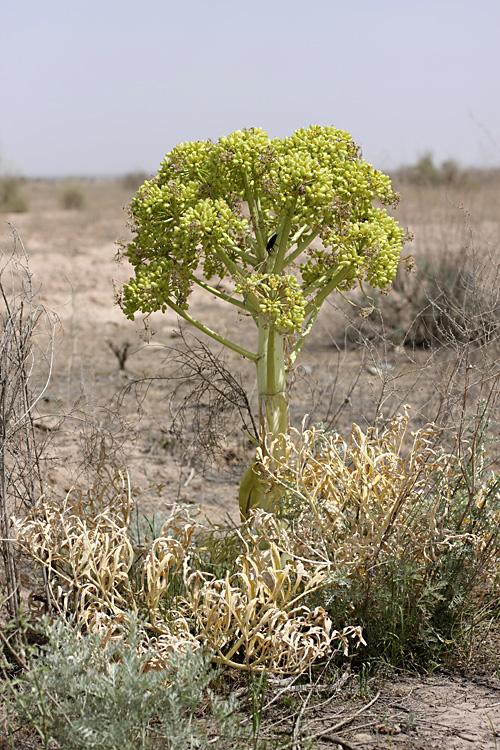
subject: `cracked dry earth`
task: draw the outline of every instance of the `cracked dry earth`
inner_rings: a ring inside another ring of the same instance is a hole
[[[75,478],[68,467],[78,464],[81,447],[76,428],[87,418],[113,434],[127,460],[140,509],[149,514],[167,512],[172,499],[192,504],[215,521],[237,516],[235,499],[241,468],[249,464],[251,449],[239,438],[230,435],[226,451],[217,468],[226,470],[201,477],[198,464],[188,461],[169,433],[168,382],[158,382],[149,395],[152,403],[141,402],[141,422],[137,418],[137,402],[122,401],[120,415],[114,399],[118,390],[140,374],[156,372],[162,361],[163,346],[175,346],[177,321],[173,315],[155,316],[152,325],[158,329],[155,346],[145,345],[138,336],[139,324],[128,321],[113,303],[113,277],[126,282],[130,271],[113,263],[116,237],[126,235],[126,216],[121,209],[132,197],[118,181],[89,181],[84,184],[88,199],[84,211],[63,211],[58,207],[57,184],[46,182],[27,183],[31,208],[28,214],[1,216],[0,247],[7,252],[11,245],[10,229],[2,220],[14,222],[30,257],[30,266],[43,303],[58,313],[64,334],[57,336],[55,369],[37,423],[51,437],[54,456],[47,471],[47,481],[54,492],[66,492]],[[500,731],[500,685],[494,666],[499,641],[488,644],[486,664],[462,677],[451,673],[387,678],[361,699],[341,691],[325,703],[324,695],[304,710],[301,720],[302,737],[317,736],[318,747],[369,750],[376,748],[401,748],[417,750],[496,749],[496,731]],[[315,407],[321,420],[323,407],[338,415],[335,427],[341,431],[362,417],[373,419],[380,390],[373,362],[367,367],[365,352],[335,348],[326,311],[302,356],[302,372],[311,376],[293,415],[296,424]],[[420,379],[419,359],[395,350],[391,354],[394,394],[401,385],[401,399],[428,399],[429,376]],[[224,324],[228,333],[244,342],[249,330],[245,320],[227,321],[218,305],[194,300],[195,308],[208,325]],[[430,197],[424,212],[418,201],[408,207],[402,221],[416,231],[425,225]],[[109,342],[120,348],[130,345],[125,370],[120,370]],[[243,382],[252,383],[253,373],[229,354],[229,367],[242,372]],[[498,210],[494,222],[488,218],[498,238]]]

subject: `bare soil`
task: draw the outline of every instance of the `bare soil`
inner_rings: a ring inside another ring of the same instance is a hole
[[[86,204],[82,210],[63,210],[59,205],[57,183],[40,181],[26,184],[31,210],[25,214],[1,216],[14,224],[25,246],[40,301],[58,315],[53,371],[35,420],[42,435],[48,438],[45,467],[47,491],[64,495],[75,483],[85,481],[98,464],[101,448],[128,468],[139,513],[162,517],[176,500],[187,503],[214,522],[238,521],[237,494],[239,476],[252,459],[251,445],[240,431],[234,410],[227,409],[225,427],[219,422],[220,442],[212,465],[193,439],[199,426],[194,410],[188,410],[182,438],[176,432],[176,416],[186,394],[176,356],[183,341],[175,314],[152,315],[149,326],[156,334],[145,339],[142,321],[128,321],[114,301],[114,285],[129,280],[129,267],[115,263],[116,239],[129,237],[123,207],[132,197],[120,181],[85,180]],[[434,417],[448,374],[457,366],[449,352],[403,348],[396,342],[380,338],[380,327],[358,334],[357,309],[340,299],[325,308],[302,355],[292,390],[292,419],[297,427],[306,418],[346,433],[353,422],[371,423],[380,412],[388,416],[407,402],[413,406],[416,427]],[[367,699],[340,697],[310,717],[310,736],[323,732],[320,747],[445,749],[496,748],[496,730],[500,731],[500,684],[493,665],[495,642],[487,648],[488,658],[475,672],[437,672],[427,677],[407,676],[388,679],[380,686],[380,695],[352,721],[347,720],[377,696],[378,686],[370,686]],[[500,241],[500,191],[497,184],[455,195],[448,191],[413,189],[398,210],[399,219],[417,235],[411,251],[417,257],[457,257],[471,250],[496,259]],[[253,323],[244,317],[229,317],[222,302],[195,294],[191,305],[196,317],[243,345],[252,348]],[[253,367],[230,352],[223,355],[230,372],[240,378],[254,410]],[[0,248],[8,253],[12,246],[11,228],[2,222]],[[464,367],[480,367],[473,354]],[[389,308],[395,316],[403,316],[402,306]],[[186,341],[196,332],[183,325]],[[398,320],[388,320],[387,326],[396,327]]]
[[[324,732],[323,739],[329,738],[326,744],[319,743],[320,748],[335,747],[336,734],[342,731],[340,747],[364,750],[398,748],[417,750],[462,750],[469,748],[492,750],[497,748],[496,734],[500,720],[500,683],[497,678],[481,679],[450,674],[439,673],[428,676],[408,676],[386,682],[375,694],[368,697],[361,704],[353,700],[354,706],[342,699],[329,721],[332,728],[348,720],[354,713],[361,711],[351,723],[348,731],[345,727],[330,732],[324,716],[319,717],[311,733],[318,734]]]

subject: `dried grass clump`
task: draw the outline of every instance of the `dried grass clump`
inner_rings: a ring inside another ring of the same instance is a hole
[[[136,609],[128,575],[133,563],[134,553],[127,531],[130,514],[127,477],[118,473],[110,473],[107,478],[86,492],[78,488],[73,489],[62,502],[57,499],[41,498],[34,510],[21,521],[16,522],[18,538],[22,545],[48,572],[48,587],[52,604],[63,616],[73,611],[81,625],[93,629],[103,620],[111,617],[123,620],[123,612],[129,609]]]
[[[148,645],[156,644],[159,664],[170,651],[185,651],[187,647],[198,648],[199,642],[189,631],[189,624],[179,612],[167,621],[159,614],[158,600],[170,582],[171,563],[177,553],[182,563],[189,547],[181,547],[175,536],[169,537],[177,517],[167,521],[160,538],[155,540],[141,565],[140,551],[134,547],[130,533],[130,523],[132,506],[128,476],[125,472],[103,469],[95,486],[85,492],[78,488],[73,489],[63,501],[42,497],[35,509],[23,519],[16,521],[17,538],[24,550],[46,569],[51,606],[63,615],[74,614],[79,629],[91,632],[107,632],[113,637],[120,625],[128,624],[131,612],[148,616],[146,628]]]
[[[494,611],[497,599],[496,589],[500,574],[500,541],[497,529],[500,512],[500,476],[486,473],[484,462],[485,450],[473,439],[453,456],[437,449],[439,429],[431,423],[409,435],[408,411],[364,431],[354,424],[349,441],[315,427],[281,441],[282,460],[279,465],[272,461],[273,445],[260,454],[260,471],[269,491],[282,493],[282,523],[287,529],[275,538],[281,552],[331,565],[330,581],[309,600],[324,607],[337,626],[353,620],[361,626],[365,637],[374,654],[388,658],[392,663],[407,660],[425,661],[437,655],[450,644],[466,617],[473,628],[481,614]],[[257,524],[267,527],[274,522],[261,514]]]
[[[327,655],[335,642],[339,642],[347,656],[350,636],[358,645],[363,642],[360,628],[350,626],[340,632],[332,629],[332,622],[323,608],[317,607],[312,610],[299,602],[324,586],[328,578],[328,565],[308,564],[289,555],[281,555],[272,540],[276,530],[269,526],[271,533],[252,534],[251,519],[243,529],[248,533],[240,536],[247,551],[237,559],[238,571],[231,576],[228,572],[223,580],[196,571],[189,574],[186,583],[190,604],[199,629],[215,655],[215,660],[227,666],[255,671],[266,669],[275,673],[292,673],[301,672],[318,659]]]
[[[273,444],[268,445],[266,455],[259,449],[260,464],[269,491],[276,491],[276,486],[281,489],[283,518],[293,521],[289,537],[294,549],[323,561],[327,560],[354,569],[364,565],[370,559],[376,560],[383,549],[395,551],[402,542],[401,533],[410,534],[414,554],[419,558],[422,553],[411,519],[417,504],[428,495],[436,471],[447,471],[447,457],[438,456],[434,447],[439,430],[431,424],[413,434],[411,444],[407,445],[408,413],[395,415],[385,426],[374,425],[364,432],[357,425],[353,425],[349,443],[336,433],[327,433],[321,428],[313,427],[303,432],[293,431],[290,439],[280,438],[283,459],[278,465],[271,459]],[[429,507],[426,513],[432,528],[435,509]],[[394,535],[396,521],[398,525],[398,534]]]
[[[465,246],[460,253],[442,253],[437,259],[433,253],[420,256],[418,270],[410,274],[399,270],[393,286],[393,295],[383,302],[377,301],[379,319],[374,318],[372,336],[379,327],[393,343],[414,347],[428,347],[446,344],[453,341],[465,343],[472,342],[479,344],[487,343],[498,337],[500,310],[496,272],[492,272],[491,258],[480,258]]]
[[[201,542],[211,536],[182,509],[176,508],[158,535],[145,550],[133,544],[130,532],[131,498],[126,473],[108,471],[90,491],[73,490],[62,502],[43,498],[26,518],[17,522],[17,536],[20,543],[47,572],[48,588],[53,606],[63,615],[74,614],[80,630],[87,632],[107,632],[110,637],[119,637],[120,627],[127,623],[132,612],[144,619],[143,643],[156,654],[149,666],[163,668],[172,651],[203,648],[212,651],[216,661],[240,669],[252,671],[267,669],[277,673],[293,673],[302,671],[319,658],[325,656],[337,641],[347,654],[349,638],[362,643],[361,629],[349,626],[340,631],[334,630],[326,611],[317,605],[312,610],[301,601],[326,584],[329,566],[296,559],[291,554],[282,559],[273,543],[272,534],[261,533],[256,536],[248,523],[237,532],[244,551],[234,562],[235,572],[227,571],[222,579],[199,568]]]

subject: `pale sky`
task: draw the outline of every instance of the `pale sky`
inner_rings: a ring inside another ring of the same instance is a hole
[[[312,124],[331,125],[349,131],[368,161],[383,169],[411,163],[430,150],[437,163],[454,158],[463,165],[500,166],[500,0],[245,0],[183,0],[179,3],[168,0],[4,0],[0,6],[0,169],[26,176],[118,175],[137,170],[155,173],[166,152],[181,141],[214,138],[245,127],[261,126],[273,137],[290,135],[295,129]]]

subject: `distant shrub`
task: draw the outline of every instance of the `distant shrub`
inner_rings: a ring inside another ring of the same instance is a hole
[[[429,152],[421,156],[415,165],[408,166],[404,166],[400,168],[395,176],[405,183],[424,186],[457,185],[463,185],[470,182],[470,176],[468,171],[462,169],[455,160],[446,160],[438,167],[434,162],[432,154]]]
[[[22,179],[18,177],[10,175],[5,175],[0,178],[0,212],[9,213],[23,213],[29,210],[28,202],[22,191]]]
[[[128,173],[123,177],[122,182],[124,189],[135,192],[148,178],[148,176],[146,172],[139,170],[137,171]]]
[[[460,168],[456,161],[452,160],[447,160],[441,164],[439,175],[441,182],[447,184],[454,184],[462,182],[466,174]]]
[[[469,342],[484,343],[496,335],[500,329],[500,299],[496,276],[465,246],[460,254],[443,252],[439,257],[430,252],[421,256],[415,273],[408,273],[411,266],[399,268],[393,286],[392,295],[381,302],[381,295],[376,292],[369,292],[374,304],[371,315],[367,319],[360,317],[352,321],[347,333],[347,342],[358,343],[386,338],[394,344],[412,347],[433,347],[452,342]]]
[[[432,155],[429,153],[425,153],[411,169],[410,173],[412,182],[419,184],[432,185],[440,183],[440,170],[435,166]]]
[[[59,192],[59,199],[61,207],[66,210],[70,210],[74,209],[79,210],[85,206],[86,198],[84,187],[78,180],[69,180],[62,185]]]

